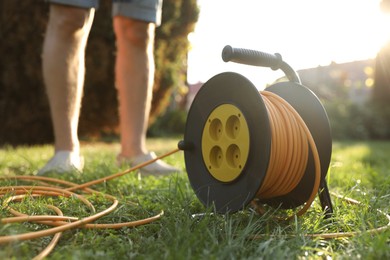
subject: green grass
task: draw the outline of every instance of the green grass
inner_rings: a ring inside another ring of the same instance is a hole
[[[134,228],[124,228],[117,230],[98,230],[76,229],[64,232],[63,236],[53,252],[47,259],[248,259],[390,259],[390,231],[374,235],[362,234],[355,237],[325,240],[320,238],[308,238],[303,234],[364,230],[386,224],[386,219],[375,210],[378,209],[390,213],[390,142],[336,142],[334,146],[331,165],[327,178],[331,190],[363,202],[363,206],[353,206],[334,198],[335,214],[333,220],[324,220],[321,215],[321,210],[317,200],[304,216],[288,222],[280,222],[274,219],[280,212],[271,210],[261,217],[249,208],[230,215],[207,214],[202,217],[191,217],[196,213],[213,213],[213,209],[206,209],[197,199],[184,173],[161,178],[148,177],[139,178],[137,174],[129,174],[92,188],[115,196],[121,201],[117,210],[98,222],[117,222],[130,221],[156,214],[163,209],[165,213],[161,219],[151,224]],[[86,143],[81,147],[86,163],[84,174],[69,174],[60,177],[74,182],[81,183],[115,173],[124,169],[116,167],[115,158],[120,149],[118,143]],[[52,155],[52,146],[14,147],[5,147],[0,150],[0,175],[34,175]],[[59,206],[68,214],[83,216],[89,213],[74,199],[51,198],[34,200],[26,199],[21,203],[15,203],[15,207],[32,214],[45,212],[44,200]],[[40,252],[51,239],[47,237],[28,241],[24,241],[0,246],[0,259],[30,259]],[[41,225],[25,223],[0,226],[0,236],[41,229]],[[175,148],[178,140],[172,139],[153,139],[148,142],[149,148],[160,154]],[[185,170],[183,154],[179,152],[163,160]],[[92,197],[97,209],[106,207],[107,202],[98,197]],[[0,209],[0,217],[10,216],[6,209]],[[0,186],[11,185],[9,181],[0,183]]]

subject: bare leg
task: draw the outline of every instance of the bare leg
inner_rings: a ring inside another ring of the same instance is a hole
[[[153,57],[154,35],[155,24],[134,20],[119,16],[114,17],[114,28],[117,40],[117,45],[116,68],[115,72],[116,78],[116,86],[118,90],[119,98],[119,107],[122,155],[126,157],[132,157],[144,154],[147,152],[145,141],[151,102],[154,76],[154,61]]]
[[[114,16],[114,29],[117,40],[117,50],[115,76],[116,76],[116,86],[118,90],[121,139],[121,153],[118,159],[123,162],[129,160],[131,164],[138,164],[156,157],[154,153],[148,153],[145,142],[149,115],[150,111],[154,78],[154,59],[153,54],[155,25],[152,23],[148,23],[120,16]],[[161,174],[170,173],[179,170],[159,160],[154,163],[145,167],[140,171],[145,174]]]
[[[82,159],[79,154],[79,142],[77,134],[83,88],[85,68],[84,61],[86,43],[92,23],[94,15],[94,9],[84,9],[52,4],[50,7],[50,13],[48,26],[43,47],[43,75],[49,100],[55,138],[55,155],[38,174],[43,174],[48,171],[52,171],[65,172],[74,169],[81,170],[83,165]]]
[[[56,151],[62,150],[75,151],[79,151],[79,142],[77,134],[78,124],[83,88],[85,67],[84,63],[85,47],[94,16],[94,10],[84,9],[52,4],[50,8],[50,16],[43,48],[43,74],[50,105],[55,137],[55,147]]]

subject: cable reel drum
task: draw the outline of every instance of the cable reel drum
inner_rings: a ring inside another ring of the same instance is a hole
[[[190,183],[199,200],[206,206],[214,206],[217,212],[223,213],[241,210],[254,199],[271,206],[287,209],[295,208],[305,203],[313,191],[314,173],[313,151],[309,150],[309,154],[304,175],[294,189],[286,194],[269,198],[262,198],[256,195],[264,181],[270,161],[272,133],[270,127],[269,115],[262,96],[252,82],[242,75],[232,72],[224,72],[213,77],[204,84],[195,97],[188,114],[184,136],[184,140],[179,143],[179,148],[184,151],[185,163]],[[233,48],[227,45],[222,52],[222,57],[225,62],[230,61],[250,65],[268,67],[274,70],[281,69],[286,75],[289,81],[276,83],[270,86],[265,90],[276,94],[288,102],[299,114],[307,126],[315,142],[320,160],[321,170],[320,186],[318,192],[322,207],[328,217],[332,212],[332,206],[325,178],[329,167],[332,147],[332,142],[329,121],[325,110],[318,98],[311,90],[301,84],[298,74],[285,62],[279,54],[269,54],[252,50]]]

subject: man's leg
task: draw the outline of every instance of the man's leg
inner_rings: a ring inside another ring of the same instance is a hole
[[[136,164],[146,160],[150,159],[154,156],[147,152],[145,141],[152,96],[152,92],[154,80],[154,60],[153,56],[155,24],[129,18],[122,16],[114,16],[114,29],[117,41],[117,50],[115,76],[116,76],[116,86],[118,90],[121,139],[121,146],[122,148],[120,157],[128,159]],[[164,173],[176,171],[178,170],[160,161],[154,164],[143,168],[144,172],[153,173]]]
[[[51,4],[49,20],[43,47],[43,74],[50,106],[55,138],[55,150],[56,154],[71,153],[71,158],[64,158],[69,162],[62,162],[66,165],[58,165],[59,169],[56,169],[55,161],[41,170],[41,173],[52,170],[67,171],[67,163],[79,170],[82,167],[79,154],[79,142],[77,133],[83,88],[85,67],[84,63],[85,49],[87,40],[94,16],[94,9],[87,9],[62,5]]]
[[[147,153],[145,143],[145,139],[151,102],[154,74],[154,61],[153,56],[154,34],[155,24],[130,19],[120,16],[114,16],[114,29],[117,41],[117,50],[115,74],[116,78],[116,86],[118,90],[119,107],[122,155],[129,158]]]

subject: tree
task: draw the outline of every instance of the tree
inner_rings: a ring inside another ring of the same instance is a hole
[[[390,102],[390,43],[381,49],[376,58],[375,65],[375,71],[374,82],[375,80],[374,88],[372,93],[372,97],[373,101],[382,105],[388,105]]]
[[[370,131],[371,137],[379,139],[390,139],[390,109],[388,105],[390,101],[390,41],[381,49],[377,55],[375,62],[374,89],[373,89],[371,99],[369,104],[370,116],[368,124],[367,124]],[[382,11],[386,13],[390,14],[390,0],[382,0],[380,4]]]
[[[375,79],[375,86],[373,90],[372,98],[373,102],[377,103],[380,105],[384,105],[389,104],[390,98],[390,41],[381,49],[376,58]],[[380,4],[381,10],[385,13],[390,14],[390,0],[382,0]]]

